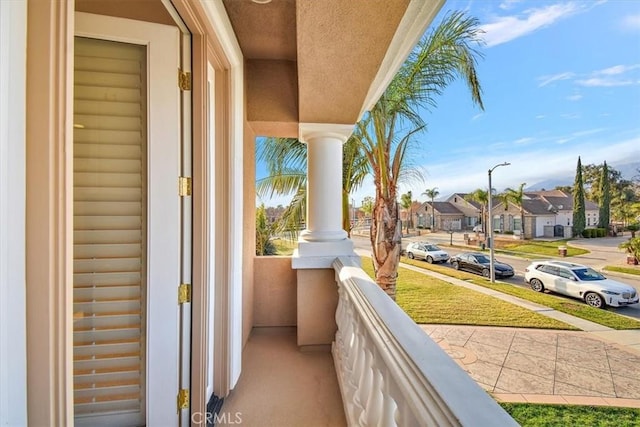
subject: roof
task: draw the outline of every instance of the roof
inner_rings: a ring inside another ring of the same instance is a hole
[[[459,210],[456,206],[449,202],[434,202],[433,205],[435,210],[440,214],[460,215],[464,215],[462,211]],[[426,205],[431,205],[431,203],[427,201]]]
[[[539,199],[522,199],[522,205],[525,212],[534,215],[555,215],[555,213],[549,209],[550,205],[543,200]]]
[[[452,195],[447,198],[447,200],[451,200],[451,198],[455,196],[459,197],[465,201],[465,202],[478,209],[481,209],[482,205],[478,202],[474,200],[470,200],[465,198],[470,194],[468,193],[453,193]]]

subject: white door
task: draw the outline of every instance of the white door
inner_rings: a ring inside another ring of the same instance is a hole
[[[179,389],[180,341],[180,309],[177,303],[177,290],[181,280],[181,203],[177,190],[181,166],[180,93],[177,82],[180,35],[177,27],[81,13],[77,13],[74,94],[74,404],[76,425],[178,425],[176,398]]]

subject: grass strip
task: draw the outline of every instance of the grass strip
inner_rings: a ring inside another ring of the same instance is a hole
[[[576,329],[571,326],[507,302],[499,300],[487,295],[471,290],[404,268],[399,268],[396,295],[396,302],[417,324],[449,324],[554,329]],[[369,258],[363,258],[363,268],[372,278],[374,272]]]
[[[606,266],[605,265],[604,270],[608,271],[619,272],[634,275],[639,275],[640,277],[640,268],[623,267],[615,266]]]
[[[403,257],[401,262],[463,280],[467,280],[474,284],[488,288],[549,307],[561,312],[619,330],[632,329],[640,329],[640,321],[620,315],[609,309],[596,309],[576,300],[545,293],[538,293],[526,288],[515,286],[511,284],[497,281],[494,285],[487,280],[471,273],[459,271],[437,264],[428,264],[422,261],[411,260]]]
[[[522,427],[563,427],[574,426],[625,427],[640,426],[640,408],[630,408],[595,406],[559,405],[516,403],[499,403]]]
[[[567,256],[574,256],[588,253],[590,251],[570,246],[567,245],[568,240],[561,240],[559,241],[516,241],[518,242],[503,245],[500,249],[506,252],[520,255],[524,254],[529,255],[554,256],[558,256],[558,246],[565,246],[567,249]]]

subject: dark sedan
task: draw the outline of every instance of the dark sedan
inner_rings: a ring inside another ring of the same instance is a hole
[[[488,255],[478,252],[467,252],[458,254],[450,258],[450,262],[455,270],[466,270],[483,276],[488,278],[490,275],[490,259]],[[514,276],[514,269],[510,265],[494,260],[495,277],[506,278]]]

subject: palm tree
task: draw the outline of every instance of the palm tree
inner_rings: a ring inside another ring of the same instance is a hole
[[[481,221],[482,225],[483,233],[487,232],[486,226],[487,222],[485,216],[486,216],[488,201],[488,191],[481,189],[477,189],[470,193],[464,196],[465,200],[474,201],[480,204],[481,208]]]
[[[389,85],[379,100],[357,125],[352,137],[357,141],[368,160],[372,171],[376,190],[373,220],[370,232],[376,283],[394,299],[400,253],[401,227],[398,214],[397,191],[398,181],[410,173],[407,167],[407,153],[414,136],[425,128],[426,124],[420,114],[436,105],[436,96],[441,95],[445,87],[458,77],[463,78],[471,92],[472,101],[483,109],[480,84],[476,72],[476,63],[481,54],[471,45],[481,45],[480,30],[477,19],[466,17],[463,12],[454,12],[447,15],[437,27],[421,40]]]
[[[412,195],[410,190],[408,193],[401,195],[401,206],[405,211],[407,214],[407,220],[406,224],[407,230],[407,234],[409,234],[410,225],[411,217],[410,209],[412,202]]]
[[[286,230],[296,234],[300,226],[305,220],[306,207],[307,157],[306,145],[295,138],[264,138],[257,141],[257,160],[267,165],[268,176],[256,182],[256,191],[259,197],[270,197],[294,194],[293,199],[279,220],[277,227],[278,231]],[[343,192],[342,196],[343,228],[350,235],[351,227],[349,212],[349,194],[361,186],[369,171],[366,159],[358,149],[354,141],[347,141],[343,148]]]
[[[524,188],[526,185],[526,183],[521,183],[518,189],[516,190],[508,188],[504,191],[509,195],[512,202],[517,205],[520,211],[520,238],[523,239],[524,237],[524,209],[523,205],[524,193]]]
[[[432,214],[431,221],[432,219],[431,230],[434,231],[435,229],[435,214],[434,199],[440,194],[436,187],[430,189],[428,189],[423,192],[422,195],[429,197],[431,201]]]

